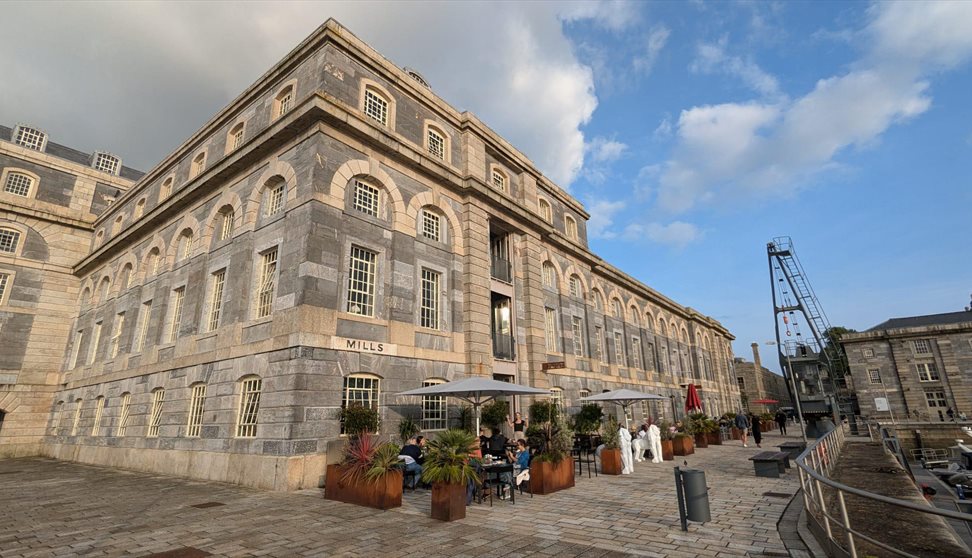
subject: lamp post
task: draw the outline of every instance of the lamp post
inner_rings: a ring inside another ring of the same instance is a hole
[[[783,346],[775,341],[769,341],[764,343],[766,345],[775,345],[785,355],[787,364],[785,378],[788,374],[793,395],[800,427],[801,436],[804,442],[808,443],[806,432],[806,426],[804,422],[801,403],[795,380],[795,376],[792,365],[789,353],[785,352]]]

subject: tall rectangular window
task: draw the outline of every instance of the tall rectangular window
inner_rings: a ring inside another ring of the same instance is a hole
[[[236,150],[243,145],[245,134],[245,126],[241,123],[233,130],[232,135],[232,150]]]
[[[137,319],[136,328],[132,345],[132,352],[136,353],[141,351],[144,347],[146,339],[152,308],[152,300],[142,303]]]
[[[268,188],[266,192],[265,209],[264,216],[269,217],[278,214],[283,209],[283,205],[285,188],[285,183],[281,183],[274,188]]]
[[[344,391],[342,401],[342,408],[355,405],[377,410],[379,406],[380,388],[380,379],[370,376],[356,374],[344,378]],[[342,421],[341,426],[341,433],[344,434],[344,425]]]
[[[424,328],[438,329],[440,320],[439,303],[440,281],[440,274],[436,272],[423,268],[421,271],[421,294],[420,317],[420,326]]]
[[[100,321],[95,324],[92,338],[88,353],[87,364],[90,365],[96,360],[98,347],[102,331],[103,322]]]
[[[186,437],[199,437],[200,435],[203,413],[204,404],[207,388],[206,384],[199,384],[192,387],[190,399]]]
[[[4,295],[6,294],[8,281],[9,281],[9,274],[5,273],[0,273],[0,304],[2,304],[4,300]]]
[[[637,336],[633,336],[631,341],[632,343],[632,356],[633,364],[636,368],[643,369],[645,368],[643,360],[642,348],[641,343],[641,338]]]
[[[377,217],[379,212],[379,190],[369,184],[356,180],[354,182],[354,190],[352,202],[352,208],[373,217]]]
[[[219,326],[222,303],[223,290],[225,279],[225,269],[212,273],[210,299],[210,308],[208,322],[208,331],[215,331]]]
[[[584,344],[584,340],[585,334],[584,329],[583,318],[574,315],[571,320],[573,340],[573,345],[574,355],[578,357],[585,357]]]
[[[83,340],[84,332],[83,330],[78,330],[76,333],[71,355],[69,369],[74,369],[77,365],[80,352],[80,348]]]
[[[618,366],[627,366],[627,364],[624,349],[623,336],[621,332],[614,332],[615,352]]]
[[[447,398],[440,396],[422,396],[422,428],[425,431],[438,430],[443,430],[447,428]],[[422,383],[423,387],[427,387],[443,383],[443,380],[429,380]]]
[[[921,339],[913,341],[914,353],[917,354],[931,354],[931,346],[929,340],[925,339]]]
[[[557,353],[557,327],[556,329],[557,315],[556,310],[552,308],[545,308],[545,346],[548,353]]]
[[[120,346],[120,340],[125,320],[125,312],[117,313],[113,324],[113,329],[109,345],[109,358],[115,358],[118,354]]]
[[[600,326],[595,326],[595,338],[593,352],[594,358],[599,361],[603,361],[603,345],[604,347],[603,331]]]
[[[431,155],[441,160],[445,160],[445,140],[440,134],[430,128],[428,131],[428,149]]]
[[[83,400],[79,398],[76,401],[76,409],[71,431],[71,436],[75,436],[77,435],[81,417],[82,413],[83,404]]]
[[[936,381],[940,379],[936,363],[932,362],[915,364],[919,377],[919,381],[925,382]]]
[[[150,437],[157,437],[159,433],[161,421],[161,417],[165,394],[164,389],[158,389],[153,392],[153,402],[150,415],[147,436]]]
[[[103,396],[99,396],[96,400],[96,407],[94,419],[92,427],[91,436],[100,436],[100,425],[104,409],[105,403],[105,399]]]
[[[388,109],[388,102],[378,94],[366,88],[365,95],[365,113],[373,119],[383,125],[387,125]]]
[[[260,281],[257,296],[257,307],[256,318],[262,318],[268,316],[272,313],[275,290],[275,286],[278,258],[278,249],[274,248],[262,255]]]
[[[374,299],[377,253],[357,246],[351,246],[347,309],[349,313],[367,316],[374,316]]]
[[[130,393],[124,393],[122,396],[121,406],[116,433],[116,436],[124,436],[125,434],[130,413],[131,395]]]
[[[259,378],[249,378],[241,381],[241,395],[236,434],[237,437],[255,437],[257,429],[257,421],[262,385],[262,380]]]
[[[169,343],[173,342],[178,338],[181,325],[185,294],[185,287],[180,287],[172,291],[171,300],[170,321],[168,325],[167,337],[166,338]]]
[[[422,225],[421,232],[422,236],[429,239],[437,242],[440,241],[441,235],[441,218],[436,214],[426,210],[422,212]]]

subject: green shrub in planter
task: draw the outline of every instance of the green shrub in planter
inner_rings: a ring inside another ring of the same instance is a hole
[[[605,424],[604,431],[601,436],[601,441],[604,445],[606,449],[615,449],[620,448],[620,438],[619,434],[620,424],[614,415],[609,415]]]
[[[579,434],[591,434],[598,431],[602,421],[604,414],[600,406],[594,403],[586,403],[581,408],[579,412],[574,417],[574,429]]]
[[[350,438],[356,438],[361,436],[367,432],[377,432],[379,427],[379,416],[377,410],[359,405],[349,405],[341,410],[340,415],[344,433]]]
[[[506,424],[509,414],[509,407],[507,401],[501,401],[495,400],[482,406],[481,411],[481,425],[489,427],[496,431],[501,425]]]

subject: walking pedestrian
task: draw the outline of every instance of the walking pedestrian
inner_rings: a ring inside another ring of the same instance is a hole
[[[751,429],[754,441],[755,441],[757,448],[761,448],[761,439],[762,435],[761,432],[760,417],[751,414],[750,417]]]
[[[737,429],[741,431],[741,439],[743,447],[748,447],[747,443],[748,439],[748,431],[749,425],[748,420],[746,416],[741,409],[739,410],[735,418],[735,425]]]
[[[787,434],[786,430],[787,416],[782,410],[778,410],[775,416],[775,420],[779,427],[781,435],[786,436]]]

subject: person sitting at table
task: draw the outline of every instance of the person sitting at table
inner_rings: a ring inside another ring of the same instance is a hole
[[[514,465],[514,469],[512,473],[507,472],[501,473],[499,479],[502,486],[502,491],[500,498],[505,500],[509,494],[509,487],[514,483],[514,474],[516,477],[515,481],[517,486],[524,480],[529,480],[529,468],[530,454],[525,440],[517,440],[517,449],[516,454],[508,450],[506,452],[507,458]]]
[[[422,445],[425,443],[424,436],[418,436],[409,440],[407,444],[402,449],[398,457],[405,462],[405,472],[413,473],[411,485],[408,487],[413,490],[421,477],[423,469],[421,464],[423,460],[422,453]]]
[[[488,439],[488,452],[495,457],[503,458],[506,454],[506,448],[507,438],[498,430]]]
[[[484,426],[480,428],[479,443],[481,449],[484,456],[488,452],[489,448],[489,442],[492,436],[492,428]]]

